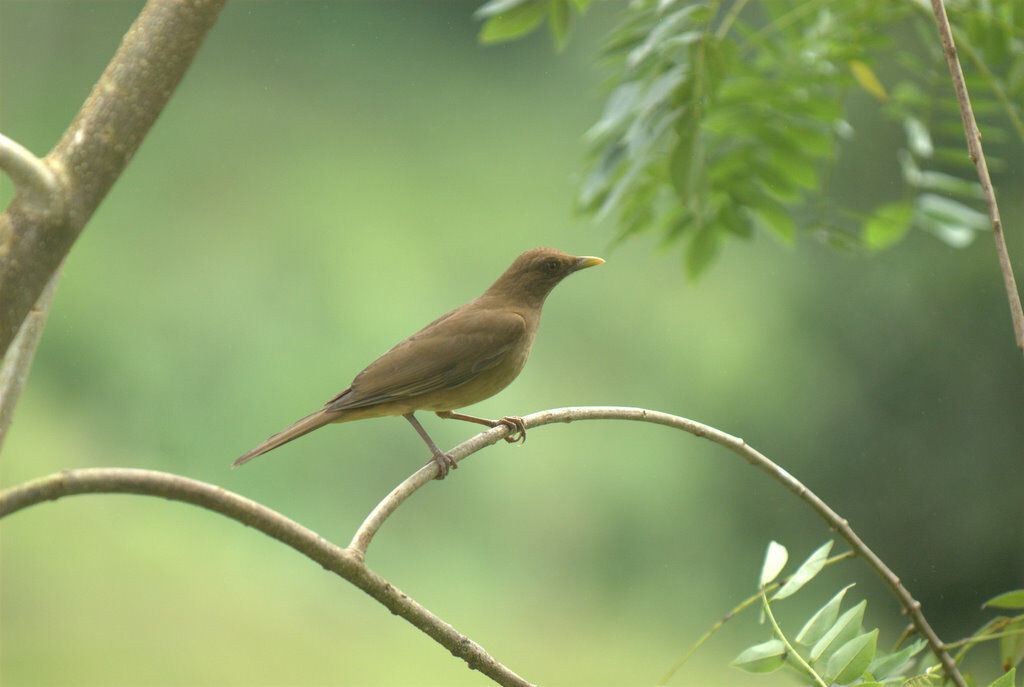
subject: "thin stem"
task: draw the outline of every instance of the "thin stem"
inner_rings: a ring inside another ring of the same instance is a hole
[[[51,279],[23,323],[0,365],[0,452],[13,418],[14,410],[27,377],[44,327],[61,270],[58,270]]]
[[[645,422],[672,427],[712,441],[738,454],[749,463],[768,474],[812,508],[831,529],[835,530],[883,581],[893,594],[940,662],[947,676],[958,687],[968,687],[955,663],[921,611],[921,604],[911,595],[891,569],[861,540],[848,523],[797,479],[739,438],[698,422],[670,414],[640,408],[596,406],[564,408],[541,411],[522,418],[527,429],[553,423],[586,420],[621,420]],[[357,531],[349,547],[356,555],[363,557],[370,542],[389,515],[411,495],[435,476],[438,467],[432,463],[423,467],[395,488],[376,506]],[[452,449],[449,454],[457,462],[486,446],[492,445],[506,436],[511,431],[508,426],[502,425],[482,432]]]
[[[371,570],[352,552],[327,541],[309,529],[262,505],[217,486],[176,475],[156,471],[116,468],[63,471],[10,489],[0,493],[0,518],[32,505],[73,495],[93,493],[126,493],[159,497],[191,504],[219,513],[257,530],[287,545],[366,592],[393,613],[404,618],[466,663],[499,684],[516,687],[533,686],[493,658],[479,645],[436,616]]]
[[[1000,266],[1009,303],[1017,346],[1024,354],[1024,312],[1005,243],[1000,216],[994,190],[981,144],[981,137],[967,91],[961,64],[959,60],[943,0],[930,0],[944,54],[949,68],[962,119],[969,155],[975,165],[987,206]]]
[[[0,169],[7,173],[15,185],[16,193],[24,198],[24,202],[39,208],[53,209],[59,212],[63,206],[59,183],[52,169],[42,160],[36,157],[33,153],[5,135],[0,134]]]
[[[904,629],[894,644],[892,651],[898,650],[903,643],[917,631],[913,623],[909,623]]]
[[[730,8],[717,29],[714,34],[717,39],[721,39],[726,36],[730,28],[744,8],[749,0],[736,0]]]
[[[829,687],[824,681],[793,647],[785,636],[778,624],[771,610],[764,587],[762,587],[760,595],[766,615],[775,633],[783,643],[787,651],[787,656],[792,657],[799,666],[821,687]]]
[[[661,679],[657,684],[663,687],[695,652],[716,632],[735,616],[758,601],[761,595],[757,593],[744,600],[711,626],[684,654]],[[824,567],[855,556],[854,551],[848,551],[828,559],[824,562]],[[791,576],[786,576],[766,586],[767,592],[775,591],[789,580]]]
[[[969,638],[946,644],[946,648],[950,649],[962,647],[969,648],[979,643],[996,639],[1008,636],[1012,636],[1024,634],[1024,629],[1008,630]]]
[[[971,636],[947,645],[946,649],[960,648],[953,658],[958,664],[962,662],[968,652],[978,644],[991,638],[1001,637],[1010,634],[1018,634],[1024,632],[1024,630],[1008,630],[1004,632],[1005,628],[1024,619],[1024,615],[1019,615],[1011,618],[1003,617],[997,617],[988,621]]]

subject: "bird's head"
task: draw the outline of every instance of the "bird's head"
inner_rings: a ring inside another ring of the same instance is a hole
[[[602,264],[605,260],[595,257],[576,257],[559,250],[550,248],[535,248],[521,254],[490,288],[489,293],[540,307],[546,297],[557,284],[568,275],[581,269]]]

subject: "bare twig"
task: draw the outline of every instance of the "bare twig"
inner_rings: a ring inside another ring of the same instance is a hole
[[[38,165],[5,138],[0,147],[0,162],[21,187],[7,211],[0,216],[0,357],[6,352],[21,325],[84,226],[138,148],[142,140],[176,88],[226,0],[150,0],[125,36],[115,55],[56,148]],[[27,189],[46,189],[45,195]]]
[[[260,531],[289,546],[363,590],[395,614],[401,616],[468,664],[501,685],[528,687],[532,686],[492,657],[479,645],[436,616],[371,570],[352,552],[327,541],[309,529],[262,505],[219,487],[180,476],[156,471],[114,468],[67,471],[48,476],[5,491],[0,496],[0,518],[40,502],[72,495],[92,493],[126,493],[160,497],[192,504],[219,513]]]
[[[45,163],[24,147],[0,133],[0,169],[7,173],[15,185],[16,194],[20,196],[26,204],[52,212],[59,213],[63,206],[60,185],[52,169]]]
[[[712,441],[738,454],[751,464],[767,473],[809,505],[832,529],[836,531],[885,583],[942,664],[947,676],[959,687],[966,687],[964,680],[953,660],[921,611],[921,604],[907,591],[898,578],[852,529],[849,524],[797,479],[740,439],[704,424],[674,415],[640,408],[618,407],[574,407],[541,411],[522,418],[527,429],[553,423],[586,420],[622,420],[646,422],[672,427]],[[364,557],[368,545],[387,517],[406,499],[435,476],[436,465],[428,464],[408,478],[378,504],[357,531],[349,547],[355,554]],[[450,454],[457,462],[484,447],[499,441],[511,431],[507,426],[499,426],[481,433],[452,449]]]
[[[0,452],[13,417],[13,413],[28,375],[45,323],[60,274],[60,269],[53,276],[20,328],[18,333],[0,364]]]
[[[994,190],[982,148],[981,137],[969,98],[961,65],[958,56],[943,0],[930,0],[944,54],[949,67],[963,123],[970,158],[974,162],[986,202],[994,236],[998,258],[1008,298],[1017,346],[1024,353],[1024,313],[1005,242],[1000,216]]]

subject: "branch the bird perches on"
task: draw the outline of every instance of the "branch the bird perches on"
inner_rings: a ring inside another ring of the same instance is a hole
[[[436,476],[438,465],[431,461],[395,488],[377,505],[357,530],[349,546],[342,549],[299,524],[262,505],[217,486],[176,475],[154,471],[116,468],[100,468],[64,471],[0,492],[0,518],[41,502],[83,493],[130,493],[160,497],[189,503],[217,512],[252,527],[284,543],[365,591],[395,614],[401,616],[474,668],[501,685],[523,687],[531,684],[499,662],[480,646],[406,595],[366,566],[365,557],[369,544],[384,522],[409,496]],[[920,606],[895,575],[838,514],[788,472],[751,447],[741,439],[704,424],[678,416],[640,408],[591,406],[550,409],[522,417],[527,429],[550,424],[589,420],[622,420],[644,422],[673,427],[724,446],[781,483],[813,509],[885,583],[941,663],[948,678],[959,687],[967,687],[952,657],[923,615]],[[448,452],[458,462],[485,447],[498,442],[513,430],[502,424],[475,435]]]

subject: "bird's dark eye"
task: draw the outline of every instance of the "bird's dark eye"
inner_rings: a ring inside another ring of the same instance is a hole
[[[548,260],[544,265],[544,269],[548,274],[553,274],[559,271],[560,267],[560,263],[556,260]]]

